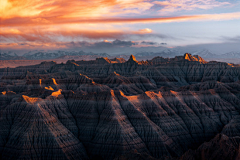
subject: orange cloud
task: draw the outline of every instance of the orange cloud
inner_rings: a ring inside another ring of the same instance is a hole
[[[4,27],[17,26],[24,26],[28,25],[33,26],[47,25],[68,24],[95,24],[108,23],[112,24],[133,23],[166,23],[175,22],[196,21],[212,21],[210,20],[216,21],[225,20],[240,19],[240,12],[234,12],[232,13],[211,14],[194,15],[184,16],[169,17],[151,18],[99,18],[95,19],[91,18],[88,19],[84,18],[62,18],[56,19],[58,18],[47,17],[39,19],[20,18],[20,17],[16,18],[6,19],[7,20],[1,19],[0,18],[1,23],[0,26]],[[38,20],[37,22],[36,24],[36,20]]]
[[[27,41],[34,42],[32,41],[41,42],[54,42],[59,37],[63,37],[68,38],[68,36],[71,40],[75,39],[75,40],[83,38],[92,39],[120,39],[128,36],[135,35],[141,35],[148,34],[152,33],[152,30],[148,28],[137,30],[139,31],[125,30],[109,30],[111,29],[103,30],[87,30],[72,28],[71,29],[67,28],[63,28],[49,29],[45,27],[36,27],[38,28],[28,29],[24,28],[18,29],[14,28],[10,29],[3,29],[0,33],[0,37],[2,37],[6,39],[6,41],[10,41],[8,40],[19,42],[29,42]],[[3,39],[2,42],[4,41]]]
[[[178,0],[160,1],[156,1],[152,2],[148,0],[78,0],[62,0],[60,1],[52,0],[1,0],[0,11],[0,20],[1,22],[0,26],[4,27],[15,26],[23,26],[54,25],[58,24],[81,23],[152,23],[173,22],[180,21],[203,20],[218,20],[222,18],[230,19],[235,18],[239,18],[239,12],[233,13],[214,14],[204,15],[197,15],[173,17],[145,18],[120,18],[120,16],[128,15],[133,14],[137,14],[141,15],[143,12],[148,10],[155,5],[160,5],[164,7],[160,12],[164,12],[180,10],[190,10],[198,8],[203,9],[207,9],[215,7],[230,4],[227,2],[219,2],[215,0]]]
[[[59,1],[53,0],[33,0],[35,1],[29,0],[1,0],[1,18],[6,19],[17,17],[39,17],[37,18],[46,17],[62,18],[73,17],[100,17],[104,15],[112,15],[126,12],[127,13],[139,13],[150,8],[154,5],[146,0],[86,0],[63,0]]]
[[[59,42],[30,42],[20,43],[22,42],[17,42],[15,43],[0,43],[0,49],[2,50],[6,49],[17,50],[27,50],[44,49],[65,49],[69,47],[65,44],[67,43]]]
[[[35,46],[44,47],[42,46],[61,47],[66,47],[62,43],[56,42],[59,38],[68,39],[68,42],[76,40],[77,41],[81,38],[97,40],[95,39],[118,39],[125,38],[132,35],[143,36],[148,35],[150,36],[155,34],[151,29],[147,28],[138,30],[120,29],[116,29],[112,23],[122,27],[123,24],[148,23],[166,23],[192,21],[214,21],[223,20],[240,19],[240,12],[213,14],[192,15],[169,17],[160,17],[136,18],[136,15],[141,15],[154,8],[153,6],[159,5],[163,7],[161,11],[172,12],[170,11],[188,10],[197,9],[195,8],[206,9],[230,4],[227,2],[219,2],[216,0],[177,0],[161,1],[141,0],[63,0],[59,1],[53,0],[1,0],[0,11],[0,25],[1,29],[0,36],[1,40],[0,47],[6,46],[4,47],[10,46],[18,48],[23,46],[23,44],[30,47]],[[108,28],[103,28],[108,25],[113,25]]]

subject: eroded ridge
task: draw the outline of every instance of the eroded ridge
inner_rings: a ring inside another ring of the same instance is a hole
[[[127,61],[120,59],[99,58],[94,61],[69,61],[65,64],[48,63],[49,65],[42,63],[38,65],[4,69],[0,69],[0,159],[105,159],[109,160],[116,159],[192,159],[239,159],[240,116],[240,68],[236,65],[217,62],[207,62],[199,56],[193,56],[187,53],[183,56],[167,59],[156,57],[151,60],[139,62],[133,55]]]

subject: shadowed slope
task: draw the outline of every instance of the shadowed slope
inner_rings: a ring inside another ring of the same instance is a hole
[[[32,98],[25,96],[23,96],[26,102],[22,102],[17,105],[10,106],[4,110],[5,114],[3,114],[7,119],[12,118],[9,116],[13,116],[14,120],[10,123],[4,124],[4,119],[2,119],[1,123],[4,128],[1,128],[1,133],[9,133],[1,138],[6,138],[7,141],[5,142],[4,147],[1,144],[1,159],[41,159],[44,157],[47,159],[87,159],[87,155],[85,149],[80,141],[73,134],[76,127],[71,128],[71,125],[75,125],[71,121],[71,117],[65,116],[69,113],[62,114],[67,111],[64,108],[59,114],[61,104],[56,105],[56,98],[54,103],[49,102],[51,97],[45,100],[38,98]],[[69,129],[65,128],[66,125]],[[10,124],[10,127],[6,126]],[[61,118],[66,117],[63,119]],[[61,123],[60,118],[62,121]],[[4,136],[3,134],[0,135]]]
[[[186,55],[170,59],[138,62],[132,55],[128,61],[117,63],[105,58],[100,58],[95,61],[69,61],[65,64],[57,64],[53,62],[48,62],[37,65],[12,69],[2,69],[0,73],[0,156],[3,159],[92,159],[97,157],[109,160],[114,159],[134,158],[151,159],[198,159],[219,158],[218,154],[229,156],[233,159],[239,155],[240,98],[240,68],[231,66],[226,63],[205,62],[201,57]]]

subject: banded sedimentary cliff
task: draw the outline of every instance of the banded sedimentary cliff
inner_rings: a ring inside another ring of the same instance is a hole
[[[175,58],[167,59],[158,57],[152,60],[139,62],[132,55],[129,60],[100,58],[95,61],[69,61],[65,64],[57,64],[53,62],[44,62],[38,65],[24,67],[0,69],[0,159],[120,159],[227,159],[239,159],[240,151],[240,68],[236,65],[230,65],[226,63],[212,62],[206,62],[200,57],[186,54]]]

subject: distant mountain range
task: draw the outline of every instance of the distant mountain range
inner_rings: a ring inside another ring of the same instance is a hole
[[[113,57],[113,56],[106,53],[96,53],[80,51],[64,51],[61,50],[57,51],[48,52],[44,51],[33,51],[26,53],[19,57],[16,53],[12,52],[4,52],[0,53],[0,60],[46,60],[64,58],[62,59],[71,58],[84,59],[86,56],[88,60],[97,58],[98,57],[109,57],[109,58]],[[187,52],[186,50],[182,50],[174,48],[172,49],[167,49],[157,52],[139,52],[134,54],[137,59],[140,60],[146,60],[158,56],[166,58],[173,58],[173,57],[181,55]],[[205,50],[201,50],[190,53],[193,55],[198,55],[208,60],[223,60],[224,62],[224,59],[230,61],[230,59],[239,59],[240,57],[240,52],[229,52],[221,55],[215,54],[208,50],[204,49]],[[130,55],[114,55],[114,57],[125,58],[129,56]]]
[[[21,56],[19,56],[15,53],[10,52],[6,52],[0,53],[0,60],[23,60],[21,59],[30,60],[45,60],[54,59],[66,56],[79,56],[88,55],[100,57],[107,57],[111,56],[105,53],[94,53],[90,52],[88,53],[81,51],[56,51],[52,52],[38,51],[32,51],[27,53],[26,53]]]
[[[137,59],[142,59],[142,60],[154,58],[154,57],[158,56],[166,58],[172,58],[176,56],[179,56],[183,54],[185,54],[180,51],[181,50],[173,49],[168,49],[158,52],[144,52],[136,53],[135,56]]]
[[[0,60],[21,60],[25,59],[25,57],[19,56],[15,53],[9,52],[5,53],[0,53]]]
[[[27,57],[25,58],[34,60],[45,59],[53,59],[65,56],[74,56],[91,55],[100,56],[104,57],[108,57],[109,55],[105,53],[91,53],[93,52],[87,53],[83,51],[57,51],[55,52],[38,52],[33,54],[29,53],[24,54],[23,57]]]
[[[212,53],[208,50],[205,49],[203,50],[192,53],[194,55],[198,55],[204,58],[215,58],[219,56],[219,55],[214,54]]]
[[[221,55],[221,57],[226,58],[240,58],[240,52],[228,52],[228,53]]]

